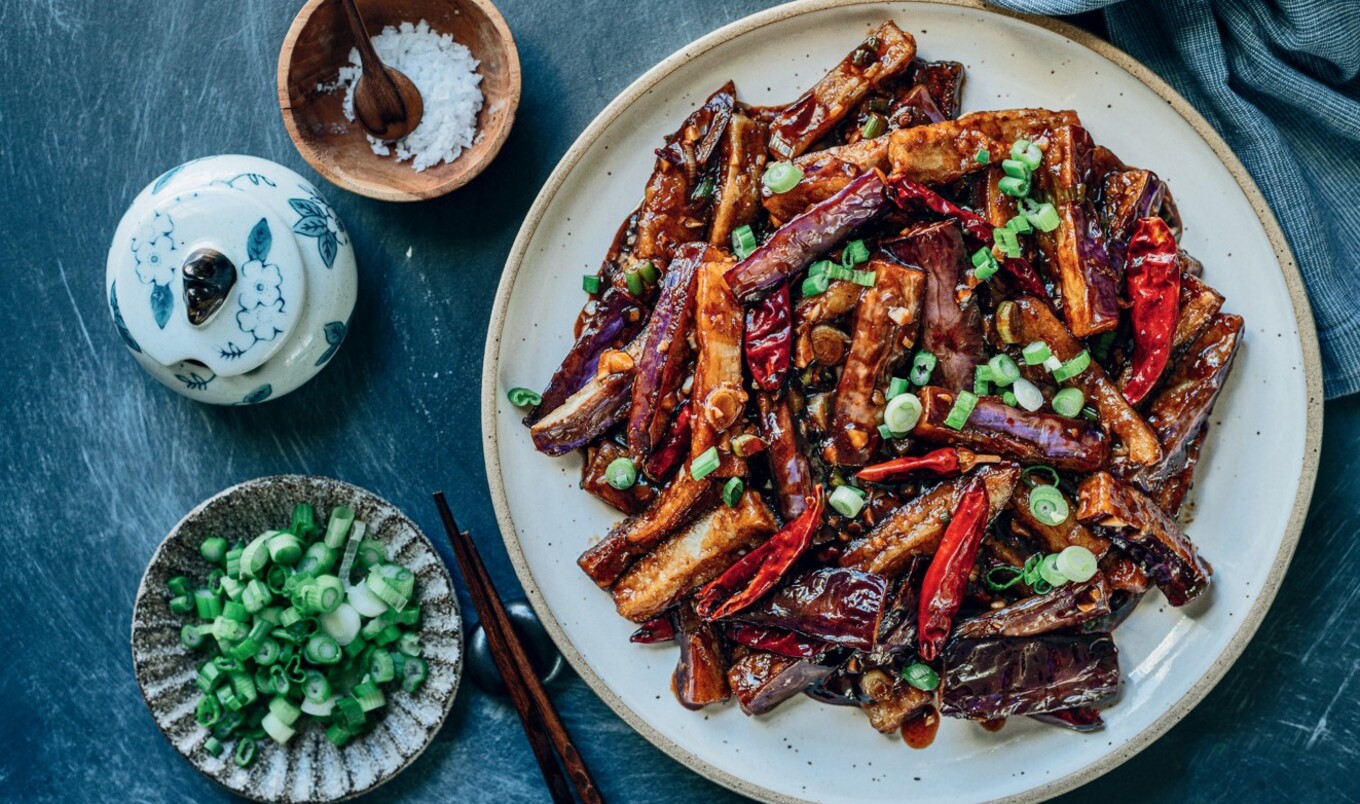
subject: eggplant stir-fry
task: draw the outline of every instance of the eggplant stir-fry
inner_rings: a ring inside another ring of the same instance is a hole
[[[802,96],[783,108],[747,105],[731,82],[717,89],[660,147],[640,205],[623,221],[598,273],[583,278],[589,300],[577,323],[575,344],[542,393],[515,388],[536,448],[550,455],[584,453],[582,487],[628,516],[579,557],[579,566],[638,627],[634,642],[679,644],[673,691],[693,710],[732,699],[749,715],[762,715],[797,694],[862,709],[875,729],[919,736],[943,715],[990,723],[1021,715],[1082,731],[1095,729],[1119,687],[1120,669],[1112,633],[1153,585],[1176,607],[1204,594],[1212,572],[1177,522],[1217,399],[1243,335],[1242,318],[1220,311],[1224,299],[1202,280],[1200,263],[1178,246],[1182,220],[1164,181],[1096,144],[1074,110],[1018,109],[960,114],[963,65],[920,60],[912,37],[888,21]]]

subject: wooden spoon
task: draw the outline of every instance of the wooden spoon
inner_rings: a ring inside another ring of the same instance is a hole
[[[386,141],[398,140],[410,134],[418,125],[423,114],[423,101],[419,91],[407,76],[395,69],[385,66],[377,54],[365,25],[353,0],[342,0],[348,22],[362,61],[362,72],[354,92],[354,108],[357,119],[373,136]]]

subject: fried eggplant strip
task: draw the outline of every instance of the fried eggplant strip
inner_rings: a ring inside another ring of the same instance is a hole
[[[727,246],[734,229],[753,222],[760,207],[761,179],[766,163],[765,145],[767,132],[764,124],[740,112],[734,113],[728,126],[722,153],[723,159],[716,204],[707,242],[716,246]]]
[[[1045,131],[1076,122],[1075,112],[1040,109],[1014,109],[969,114],[957,119],[935,124],[895,130],[891,133],[888,151],[894,177],[901,176],[926,185],[947,184],[1008,157],[1011,144],[1017,139],[1036,137]],[[980,150],[988,151],[989,161],[979,163],[976,158]]]
[[[974,473],[944,482],[923,493],[892,512],[868,533],[849,544],[839,560],[841,566],[870,572],[892,579],[905,572],[914,556],[934,554],[949,518],[966,488],[975,476],[982,478],[986,486],[989,504],[988,517],[989,522],[1004,507],[1014,491],[1021,469],[1013,464],[999,464],[980,468]]]
[[[587,550],[578,560],[578,565],[602,588],[610,588],[631,564],[714,505],[718,496],[717,485],[707,480],[694,480],[686,464],[662,491],[656,502],[645,511],[616,525],[605,538]]]
[[[1109,458],[1109,440],[1100,428],[1083,420],[1052,414],[1032,412],[1008,406],[996,397],[981,397],[964,425],[957,430],[944,424],[955,402],[956,393],[928,385],[919,392],[924,412],[912,434],[924,442],[968,447],[979,451],[1007,456],[1028,463],[1046,464],[1062,470],[1093,471],[1105,465]]]
[[[916,46],[914,37],[900,30],[893,22],[887,22],[876,30],[866,41],[844,59],[806,93],[783,110],[770,125],[769,151],[775,158],[787,160],[798,156],[833,129],[871,90],[906,70],[915,58]]]
[[[618,489],[607,481],[607,468],[615,459],[627,457],[626,447],[607,437],[585,447],[586,456],[582,468],[581,488],[625,514],[632,516],[640,513],[652,504],[658,493],[658,488],[642,476],[628,489]]]
[[[864,291],[864,287],[848,280],[832,280],[824,293],[800,298],[794,307],[794,338],[793,365],[800,369],[806,368],[814,362],[817,352],[814,343],[814,332],[818,326],[831,322],[855,310]]]
[[[916,341],[926,280],[924,273],[875,255],[867,265],[876,274],[875,284],[864,292],[857,312],[853,338],[836,391],[831,443],[825,452],[828,462],[839,465],[864,465],[881,439],[876,429],[882,420],[882,402],[875,402],[875,393],[884,390],[895,366]]]
[[[832,673],[834,668],[803,659],[788,657],[765,651],[748,650],[729,666],[728,683],[742,711],[749,716],[766,714],[788,699],[820,682]]]
[[[605,290],[594,313],[590,316],[567,356],[552,376],[540,402],[525,419],[525,424],[532,425],[562,405],[568,397],[586,385],[596,372],[601,354],[624,343],[630,342],[642,325],[643,311],[641,303],[626,291],[612,287]]]
[[[888,137],[881,136],[806,154],[794,161],[802,172],[802,177],[794,187],[783,193],[773,193],[767,188],[762,189],[762,203],[775,221],[787,221],[807,210],[811,206],[832,197],[859,176],[871,170],[887,171],[888,167]]]
[[[694,320],[698,352],[691,396],[692,425],[691,459],[695,459],[710,448],[718,447],[721,463],[715,477],[729,477],[745,473],[744,460],[734,454],[724,434],[742,415],[748,398],[743,386],[742,359],[742,339],[746,315],[728,288],[724,275],[731,263],[725,260],[707,262],[700,268],[697,283]]]
[[[1030,487],[1023,483],[1018,485],[1010,502],[1010,508],[1013,516],[1041,545],[1047,553],[1058,553],[1072,545],[1084,547],[1092,552],[1097,558],[1101,558],[1109,551],[1111,544],[1108,539],[1095,533],[1071,516],[1058,525],[1050,525],[1038,519],[1030,509],[1029,500]],[[1063,495],[1065,501],[1072,507],[1067,497]]]
[[[742,552],[751,548],[778,530],[778,524],[758,493],[747,489],[735,507],[719,506],[636,562],[621,576],[611,590],[619,615],[636,622],[645,622],[670,607],[682,596],[718,576],[737,560]]]
[[[690,710],[697,710],[709,705],[726,701],[731,695],[727,679],[727,666],[724,646],[717,627],[698,618],[691,605],[685,604],[679,610],[677,641],[680,647],[678,662],[672,678],[673,691],[681,704]]]
[[[786,521],[793,521],[806,510],[806,499],[812,492],[813,487],[810,463],[801,446],[787,396],[777,397],[768,393],[757,393],[757,399],[760,415],[760,432],[767,445],[767,456],[780,514]]]
[[[1109,587],[1103,575],[1098,572],[1091,580],[1078,584],[1067,584],[1043,595],[1034,595],[1010,605],[955,624],[954,637],[964,639],[980,639],[999,636],[1026,637],[1074,627],[1111,613]]]

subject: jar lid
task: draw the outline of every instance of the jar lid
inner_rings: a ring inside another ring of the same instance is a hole
[[[230,377],[256,370],[279,351],[295,329],[305,305],[306,270],[292,231],[277,214],[250,194],[224,183],[214,183],[148,204],[124,241],[113,243],[110,256],[117,306],[129,333],[147,356],[166,367],[185,360],[200,363],[219,376]]]

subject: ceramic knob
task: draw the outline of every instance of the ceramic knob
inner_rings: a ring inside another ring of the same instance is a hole
[[[354,256],[346,229],[330,205],[309,182],[290,169],[256,157],[225,155],[194,160],[167,171],[139,194],[121,220],[110,248],[106,274],[107,299],[115,327],[135,359],[160,382],[191,399],[217,404],[253,404],[284,395],[310,379],[333,357],[347,332],[356,297],[357,277]]]
[[[528,602],[524,600],[511,600],[504,604],[508,615],[540,680],[548,684],[559,675],[564,663],[560,654]],[[479,623],[470,637],[468,647],[467,668],[474,683],[486,693],[500,697],[507,696],[508,692],[493,657],[485,633]]]

